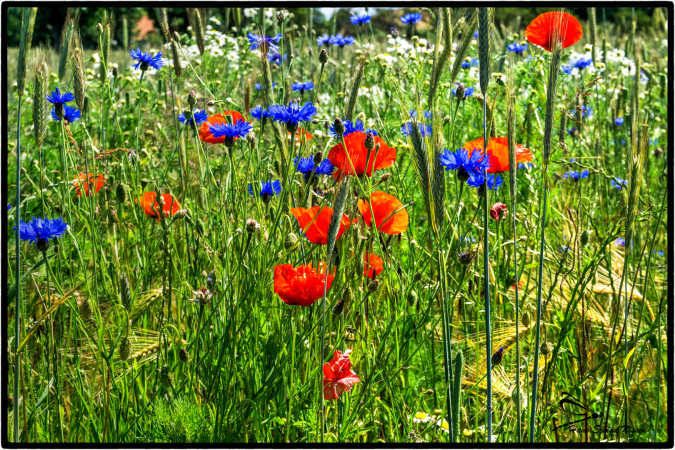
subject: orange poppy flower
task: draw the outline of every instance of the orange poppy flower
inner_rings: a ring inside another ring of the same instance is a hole
[[[324,295],[324,282],[326,279],[326,290],[330,288],[334,278],[334,274],[328,274],[327,279],[324,265],[320,262],[319,270],[315,270],[311,264],[301,265],[296,268],[289,264],[277,265],[274,272],[274,290],[284,302],[290,305],[294,305],[309,306]]]
[[[582,26],[575,17],[567,13],[560,11],[551,11],[539,15],[528,25],[525,31],[525,37],[531,43],[542,47],[546,50],[550,52],[553,48],[556,41],[564,48],[571,46],[580,40],[583,34]]]
[[[489,173],[497,173],[504,172],[509,170],[508,139],[505,137],[497,137],[495,138],[489,138],[487,152],[491,164],[487,171]],[[516,146],[516,163],[530,162],[533,158],[531,151],[518,144]],[[479,150],[482,154],[483,150],[483,136],[463,144],[462,147],[466,149],[470,158],[474,150]]]
[[[229,116],[233,124],[242,121],[246,120],[244,116],[236,111],[229,110],[208,117],[206,121],[201,124],[199,131],[199,137],[203,142],[212,143],[224,143],[225,139],[225,136],[218,137],[214,137],[210,130],[210,126],[223,123],[228,123],[228,119],[224,116]],[[235,142],[239,137],[234,137]]]
[[[337,169],[334,174],[334,177],[339,180],[346,175],[357,175],[361,176],[365,173],[371,177],[373,170],[379,170],[390,167],[396,160],[396,149],[388,146],[384,140],[377,136],[373,136],[375,147],[371,151],[370,158],[366,161],[368,157],[368,151],[365,146],[366,134],[360,131],[354,131],[343,138],[347,148],[346,152],[342,142],[335,146],[329,151],[328,158]],[[379,143],[379,150],[376,150]]]
[[[351,368],[351,362],[349,358],[350,350],[343,352],[336,350],[331,361],[324,364],[323,369],[324,376],[323,380],[324,394],[324,398],[328,400],[336,400],[342,393],[351,391],[354,385],[360,381],[359,377]]]
[[[92,173],[87,174],[83,173],[79,173],[73,182],[73,184],[76,190],[76,196],[81,198],[81,187],[84,187],[85,196],[89,196],[89,187],[91,184],[94,188],[94,193],[98,193],[99,191],[105,183],[105,180],[101,174],[96,176]]]
[[[159,220],[158,212],[162,209],[156,199],[157,194],[153,191],[145,192],[137,201],[143,209],[147,216],[156,218]],[[170,217],[175,215],[180,210],[181,206],[178,200],[171,196],[171,194],[161,194],[164,204],[162,215],[165,217]]]
[[[313,135],[301,127],[299,127],[294,134],[295,134],[297,143],[303,141],[301,140],[307,141],[311,141],[309,140],[313,139]],[[288,132],[289,137],[290,136],[291,132]]]
[[[378,255],[366,253],[364,256],[364,276],[371,278],[374,278],[378,275],[383,271],[383,260]]]
[[[370,201],[373,206],[373,214],[375,221],[378,230],[389,235],[399,234],[403,232],[407,229],[409,222],[409,217],[401,202],[396,197],[381,191],[376,191],[371,194]],[[365,200],[359,199],[357,206],[362,215],[366,225],[370,226],[372,221],[371,216],[370,203]]]
[[[327,240],[328,232],[334,211],[329,207],[315,206],[311,208],[306,208],[298,207],[290,210],[297,220],[300,226],[309,240],[313,243],[321,245],[327,245]],[[351,222],[347,216],[343,214],[337,234],[336,240],[343,234],[346,228],[350,226]]]

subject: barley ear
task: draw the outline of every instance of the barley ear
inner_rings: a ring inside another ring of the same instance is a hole
[[[22,96],[25,85],[27,57],[28,52],[31,47],[33,33],[37,12],[37,6],[32,8],[23,8],[22,12],[21,31],[19,49],[17,68],[17,85],[19,96]]]
[[[33,123],[35,140],[38,148],[42,145],[46,130],[47,102],[46,103],[47,87],[48,82],[47,77],[48,69],[45,61],[37,66],[35,73],[33,91]]]

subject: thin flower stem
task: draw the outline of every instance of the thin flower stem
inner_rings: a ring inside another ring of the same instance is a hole
[[[17,122],[17,159],[16,182],[16,214],[15,247],[16,259],[15,276],[17,288],[16,293],[15,316],[15,337],[14,348],[15,358],[14,379],[13,402],[13,438],[14,442],[19,442],[18,438],[19,434],[19,421],[18,423],[19,411],[18,404],[19,382],[21,359],[18,350],[18,346],[20,341],[21,327],[21,300],[20,277],[21,273],[20,266],[20,236],[21,208],[20,204],[21,194],[20,184],[21,172],[21,117],[22,95],[19,91],[18,99]]]

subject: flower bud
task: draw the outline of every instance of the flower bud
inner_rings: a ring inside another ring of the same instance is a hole
[[[374,148],[374,139],[373,135],[371,131],[367,131],[366,137],[364,145],[366,149],[370,151]]]
[[[455,96],[459,99],[464,99],[465,93],[465,89],[464,85],[460,83],[457,87],[455,92]]]
[[[490,216],[491,216],[493,220],[497,221],[497,222],[506,217],[506,216],[508,212],[507,207],[504,203],[498,202],[491,207],[490,212]]]
[[[313,160],[315,165],[317,165],[321,163],[322,159],[323,156],[321,151],[318,151],[314,156]]]
[[[327,51],[324,47],[324,49],[322,49],[319,55],[319,61],[321,64],[325,64],[326,63],[328,59]]]
[[[191,90],[188,95],[188,100],[187,98],[188,106],[189,104],[191,110],[194,109],[194,108],[196,104],[196,92],[193,90]]]
[[[343,122],[338,118],[336,118],[333,124],[334,130],[338,138],[342,137],[345,130],[345,128]]]
[[[467,265],[472,262],[475,256],[475,252],[474,252],[470,250],[469,251],[461,253],[457,256],[461,264]]]
[[[257,232],[260,230],[260,224],[254,219],[249,218],[246,222],[246,229],[248,233],[252,233]]]
[[[289,233],[286,237],[285,242],[284,240],[284,245],[286,249],[290,249],[295,247],[298,244],[299,240],[296,234],[294,233]]]
[[[582,247],[586,246],[586,245],[588,242],[589,238],[589,234],[588,230],[584,230],[581,235],[580,239],[580,243]]]

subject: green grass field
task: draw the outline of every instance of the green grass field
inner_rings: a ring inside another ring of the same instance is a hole
[[[398,30],[358,22],[298,23],[292,10],[189,10],[190,31],[176,34],[157,8],[152,45],[133,42],[133,24],[116,15],[116,27],[125,24],[122,42],[111,38],[108,11],[101,17],[98,50],[82,50],[75,20],[64,24],[65,50],[28,45],[32,9],[23,8],[22,47],[8,49],[7,257],[7,442],[38,443],[280,442],[673,443],[668,431],[668,237],[667,231],[669,86],[666,8],[653,10],[651,27],[624,33],[591,7],[586,21],[555,12],[551,22],[501,24],[499,7],[381,11]],[[551,49],[535,45],[543,32]],[[74,96],[54,100],[55,88]],[[65,222],[37,223],[36,217]],[[148,58],[161,52],[161,63]]]

